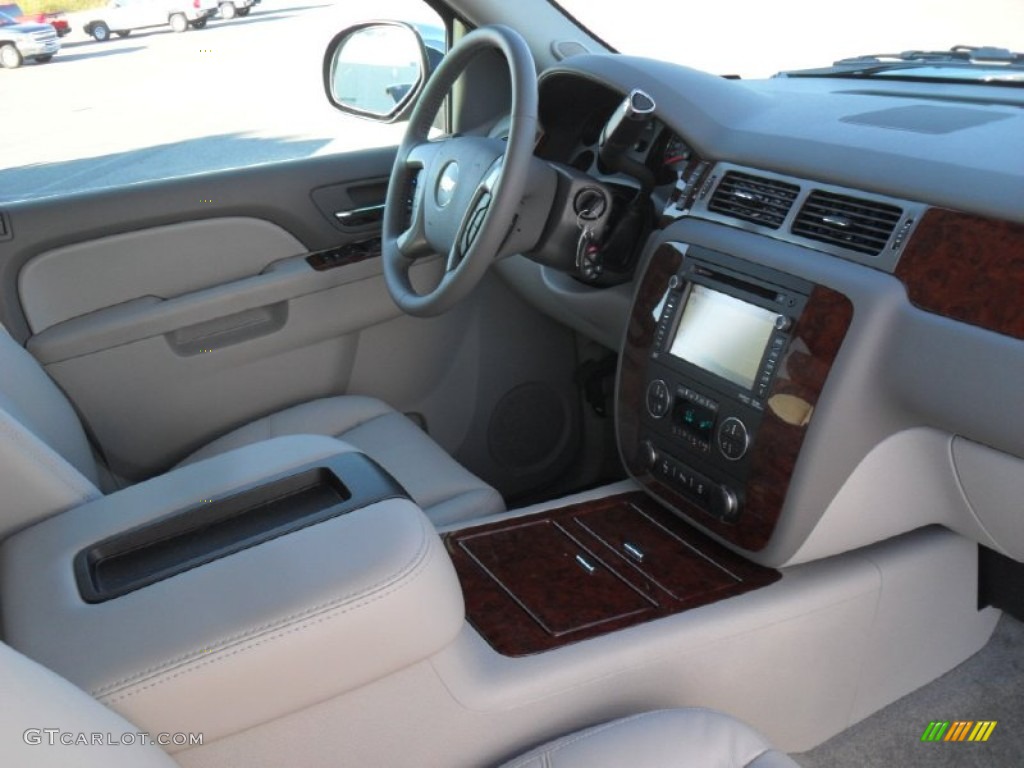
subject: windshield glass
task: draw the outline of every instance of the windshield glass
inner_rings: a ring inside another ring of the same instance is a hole
[[[1014,51],[1024,50],[1024,0],[864,0],[840,6],[818,0],[734,0],[728,3],[667,3],[662,0],[630,0],[626,3],[596,3],[591,0],[556,0],[559,5],[616,50],[623,53],[663,59],[719,74],[761,79],[785,70],[827,66],[840,59],[869,54],[898,52],[908,50],[946,50],[957,45],[997,46]]]

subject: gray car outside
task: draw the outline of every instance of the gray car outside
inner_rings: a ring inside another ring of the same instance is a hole
[[[35,23],[20,23],[7,14],[0,12],[0,67],[11,69],[19,67],[26,58],[42,63],[49,61],[58,52],[60,45],[57,34],[51,25]]]

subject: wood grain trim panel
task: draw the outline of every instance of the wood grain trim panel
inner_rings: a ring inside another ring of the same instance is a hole
[[[920,309],[1019,339],[1024,339],[1024,225],[949,210],[929,209],[918,225],[897,266],[895,274],[904,284],[910,301]]]
[[[638,288],[627,326],[625,340],[620,355],[620,369],[617,398],[617,426],[620,448],[627,467],[637,478],[646,471],[640,458],[640,419],[643,411],[650,351],[654,342],[657,322],[653,312],[667,292],[670,278],[679,271],[682,264],[682,256],[679,251],[669,245],[662,245],[652,256]]]
[[[664,245],[653,257],[639,287],[622,355],[617,418],[623,456],[630,473],[645,487],[681,513],[747,551],[760,551],[768,544],[782,510],[789,484],[815,407],[853,317],[853,305],[847,297],[827,287],[814,286],[803,314],[795,325],[792,337],[768,396],[764,416],[751,456],[751,470],[746,484],[744,512],[736,524],[723,523],[652,474],[641,455],[640,431],[649,357],[655,331],[654,309],[667,289],[669,279],[681,267],[681,257],[677,249]],[[809,415],[793,424],[785,401]]]
[[[569,506],[526,517],[464,529],[444,535],[445,544],[455,566],[463,590],[468,622],[501,654],[514,657],[538,653],[749,592],[778,580],[782,574],[747,561],[700,533],[644,493],[634,492]],[[591,581],[584,571],[571,572],[569,583],[562,578],[569,568],[575,568],[574,555],[580,548],[607,573]],[[553,548],[552,529],[566,533],[562,549]],[[639,561],[620,545],[635,542],[644,557]],[[542,531],[536,547],[531,544],[529,531]],[[543,620],[539,620],[537,606],[542,606]]]

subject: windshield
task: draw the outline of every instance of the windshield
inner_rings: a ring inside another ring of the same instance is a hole
[[[4,26],[13,25],[17,23],[15,19],[9,16],[5,12],[0,12],[0,26]]]
[[[1015,51],[1024,50],[1024,0],[859,0],[854,4],[839,5],[818,0],[734,0],[728,3],[667,3],[662,0],[630,0],[626,3],[596,3],[591,0],[557,0],[557,4],[619,52],[668,60],[717,74],[756,78],[769,77],[781,71],[828,66],[837,60],[882,52],[917,50],[946,50],[958,45],[996,46]]]

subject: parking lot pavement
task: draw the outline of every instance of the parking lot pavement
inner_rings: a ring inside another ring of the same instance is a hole
[[[247,17],[226,21],[213,19],[205,29],[175,33],[166,27],[133,32],[129,37],[99,43],[84,35],[82,14],[73,14],[75,28],[62,42],[62,49],[49,64],[27,63],[17,71],[0,71],[0,98],[6,119],[0,122],[0,202],[308,156],[344,148],[394,142],[398,131],[346,116],[328,106],[322,86],[322,57],[327,43],[337,31],[366,16],[351,4],[321,3],[312,0],[264,0]],[[390,7],[392,18],[404,11],[400,0]]]

